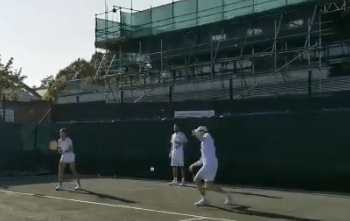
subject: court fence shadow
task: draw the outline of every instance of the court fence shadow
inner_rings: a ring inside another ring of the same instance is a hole
[[[125,203],[134,203],[132,204],[141,203],[136,201],[135,201],[118,197],[110,195],[99,193],[85,189],[80,189],[82,190],[68,190],[68,192],[79,194],[85,194],[89,195],[96,196],[102,199],[107,199],[119,201]]]
[[[323,220],[316,219],[304,218],[293,216],[286,215],[273,213],[250,210],[250,208],[249,206],[237,205],[233,205],[228,208],[221,207],[217,206],[212,206],[211,204],[210,208],[213,208],[224,211],[238,214],[263,217],[275,219],[281,219],[297,221],[321,221]]]

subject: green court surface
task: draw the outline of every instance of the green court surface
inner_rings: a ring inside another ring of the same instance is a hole
[[[55,177],[50,176],[6,177],[0,178],[0,221],[7,220],[41,220],[74,221],[120,220],[131,221],[141,220],[150,221],[158,221],[162,220],[171,221],[212,220],[251,221],[284,220],[306,221],[327,220],[350,220],[350,195],[281,190],[270,190],[254,188],[230,187],[224,187],[232,196],[234,200],[233,205],[228,206],[223,204],[224,200],[222,196],[216,193],[208,193],[212,207],[197,207],[192,204],[200,197],[192,184],[184,187],[176,186],[169,186],[163,181],[157,181],[100,177],[83,177],[82,182],[84,190],[80,191],[74,191],[75,184],[74,180],[69,180],[63,185],[64,191],[55,191]]]

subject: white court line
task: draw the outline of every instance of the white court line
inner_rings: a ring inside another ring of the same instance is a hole
[[[200,216],[187,214],[174,212],[158,210],[147,209],[138,207],[134,207],[122,205],[109,204],[105,203],[100,203],[88,201],[74,199],[58,197],[48,196],[45,195],[28,193],[11,191],[5,190],[0,190],[0,192],[2,192],[6,194],[15,194],[31,196],[44,198],[51,199],[68,201],[77,202],[88,204],[106,206],[111,207],[122,208],[138,210],[151,212],[164,214],[173,215],[184,216],[201,219],[215,220],[220,221],[237,221],[235,220],[223,219],[219,218],[215,218]]]
[[[189,221],[202,220],[206,218],[192,218],[194,219],[190,218],[192,219],[179,220],[182,221]]]

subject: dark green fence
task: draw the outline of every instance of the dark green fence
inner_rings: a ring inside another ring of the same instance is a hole
[[[216,180],[221,183],[240,184],[258,186],[297,188],[320,190],[350,191],[350,135],[350,110],[339,111],[326,111],[310,114],[285,113],[277,114],[258,114],[244,115],[227,118],[193,119],[186,119],[180,120],[183,130],[188,137],[189,142],[185,149],[185,163],[187,167],[200,157],[199,142],[189,135],[191,130],[200,125],[207,125],[215,141],[219,163],[219,171]],[[59,156],[48,150],[48,142],[52,139],[57,139],[59,128],[64,127],[68,128],[77,154],[77,165],[80,173],[111,175],[146,178],[171,179],[170,161],[168,157],[173,124],[180,121],[170,120],[154,120],[152,121],[123,121],[112,123],[91,123],[47,124],[38,126],[36,137],[30,138],[35,128],[9,124],[1,125],[1,155],[3,159],[0,164],[0,169],[18,168],[19,158],[21,163],[21,167],[48,168],[52,173],[56,173]],[[34,149],[21,150],[31,142],[38,145]],[[23,140],[25,136],[21,135],[20,130],[25,131],[27,140]],[[154,167],[155,171],[151,172],[149,167]]]

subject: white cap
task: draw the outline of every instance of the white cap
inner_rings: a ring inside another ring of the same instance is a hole
[[[204,126],[200,126],[196,129],[195,130],[196,133],[200,131],[201,131],[207,132],[207,127]]]

